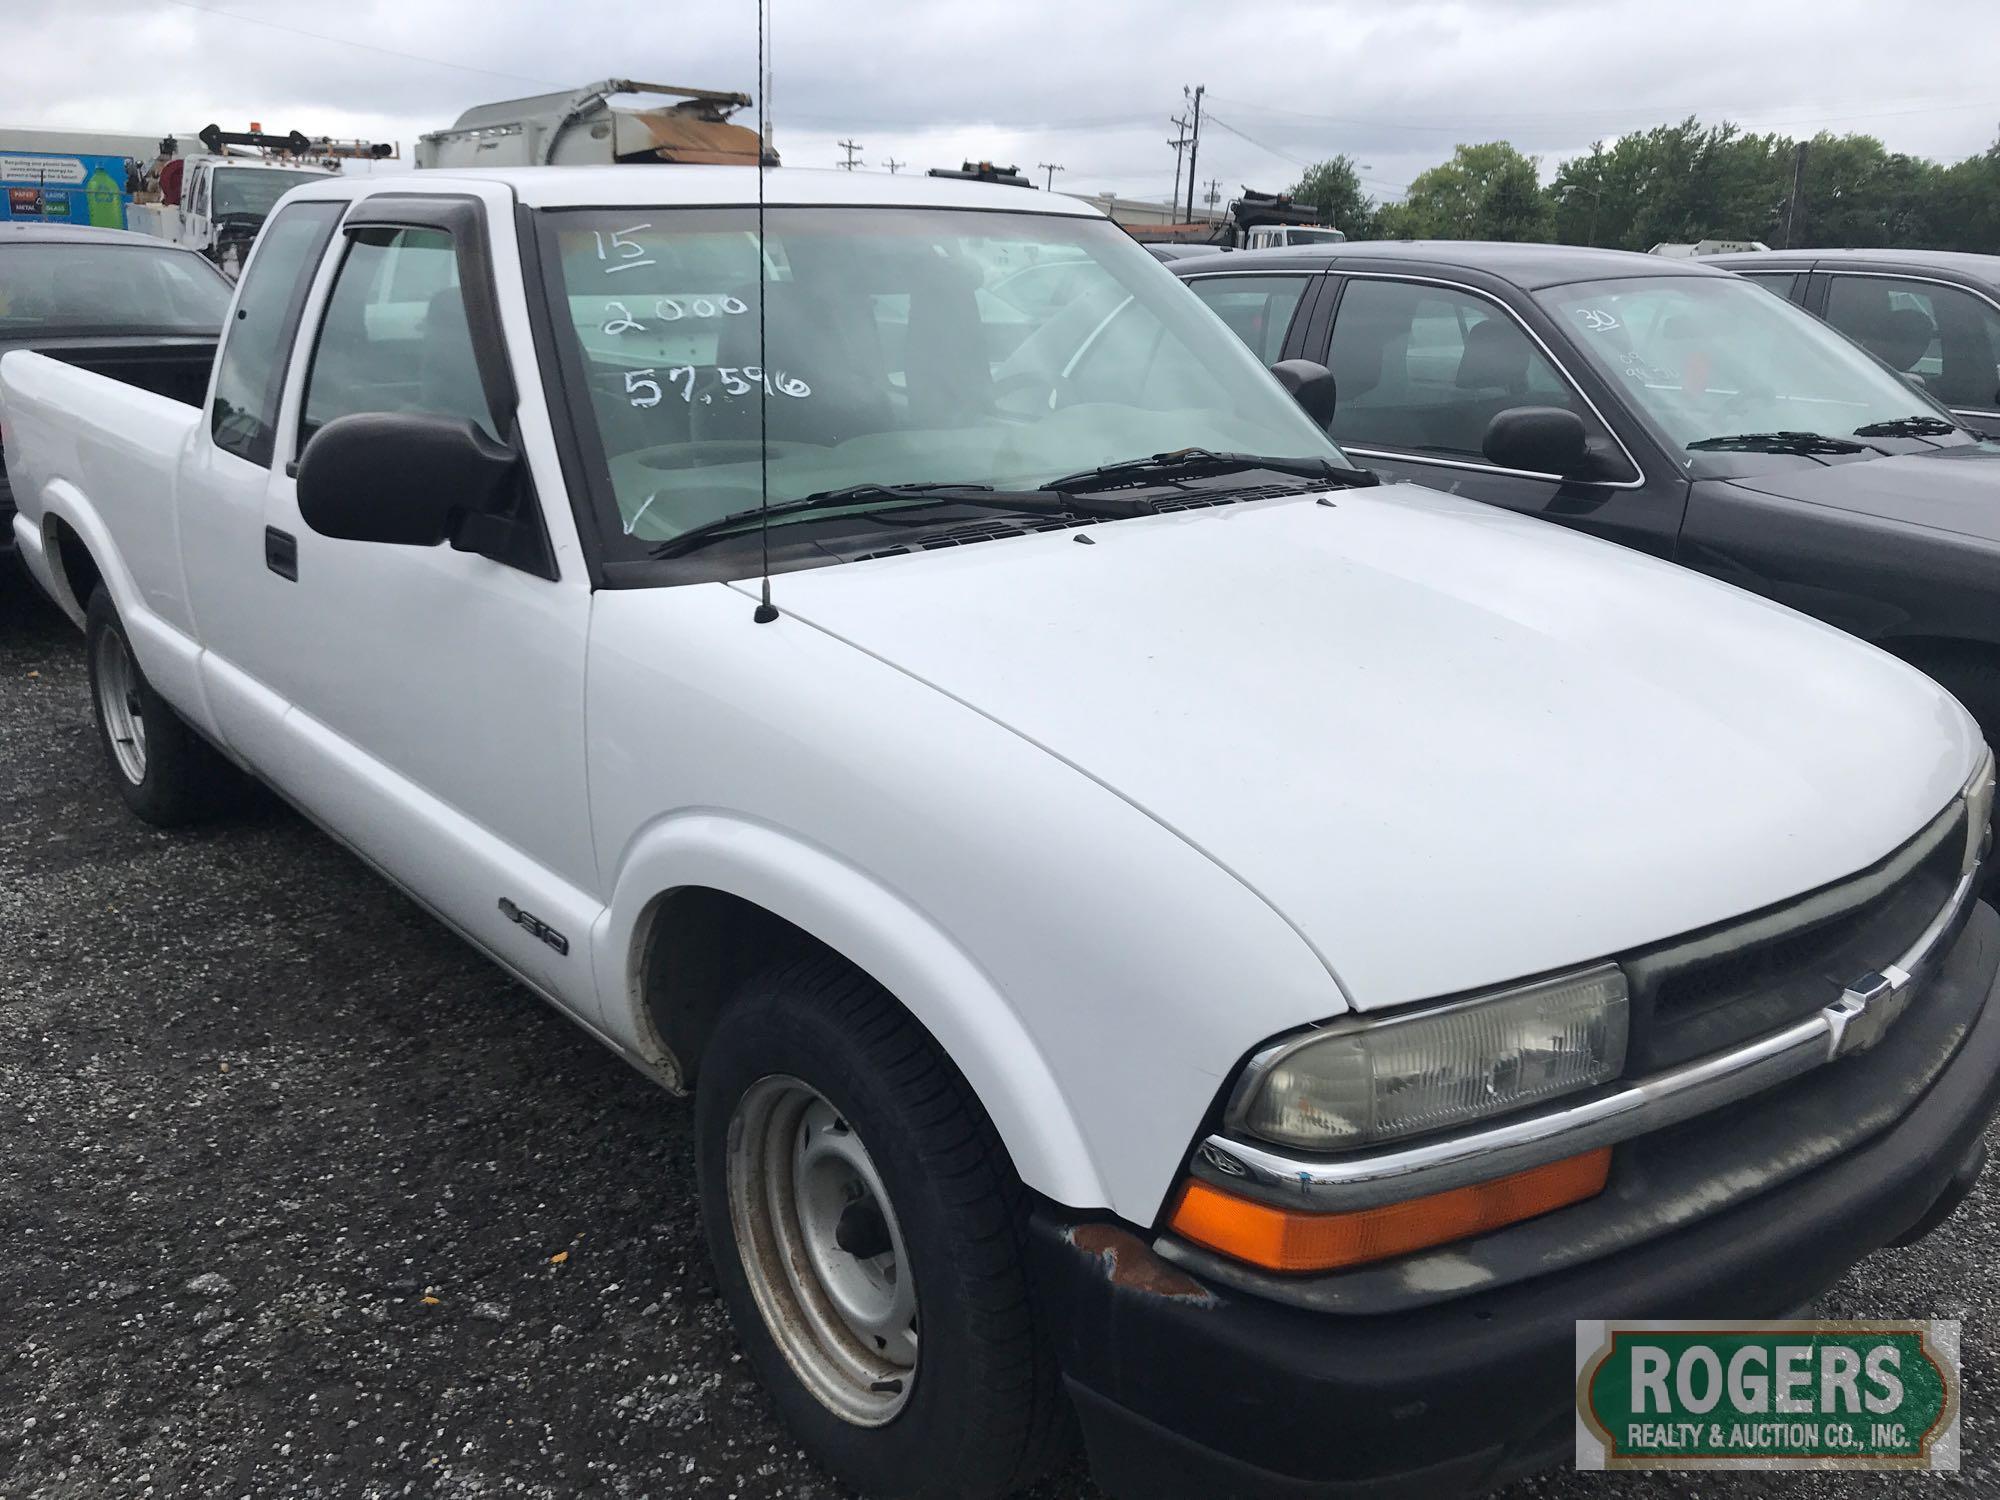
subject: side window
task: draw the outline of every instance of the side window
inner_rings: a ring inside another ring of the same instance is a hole
[[[1310,279],[1303,275],[1277,276],[1225,276],[1199,278],[1188,283],[1195,295],[1220,316],[1265,365],[1278,361],[1285,337]]]
[[[1792,272],[1760,272],[1756,273],[1740,273],[1744,278],[1787,300],[1795,300],[1800,273]]]
[[[308,373],[300,432],[300,448],[324,425],[338,417],[365,412],[416,412],[468,418],[492,436],[499,436],[482,387],[450,234],[430,228],[370,228],[354,232],[329,297]]]
[[[2000,312],[1970,292],[1941,284],[1859,275],[1835,275],[1831,280],[1826,319],[1896,369],[1921,378],[1927,390],[1949,407],[1990,411],[2000,408]]]
[[[1339,305],[1328,357],[1340,399],[1329,430],[1337,442],[1365,447],[1384,447],[1478,459],[1487,423],[1501,410],[1524,405],[1567,407],[1593,426],[1597,425],[1569,385],[1510,315],[1483,297],[1420,283],[1358,278],[1348,284]]]
[[[266,226],[255,249],[221,345],[211,411],[211,432],[216,446],[267,468],[273,457],[275,420],[292,338],[307,289],[325,243],[345,206],[342,202],[298,203],[280,211]]]

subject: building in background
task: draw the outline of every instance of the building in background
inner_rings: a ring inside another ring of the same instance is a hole
[[[1070,195],[1094,206],[1119,223],[1127,225],[1166,226],[1186,221],[1185,209],[1165,200],[1100,193]],[[1218,224],[1227,215],[1223,210],[1198,204],[1194,217],[1196,223]]]

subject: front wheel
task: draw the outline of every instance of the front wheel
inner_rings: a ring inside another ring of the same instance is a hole
[[[86,610],[86,654],[101,743],[121,797],[135,814],[158,827],[178,826],[212,814],[225,806],[238,785],[238,775],[226,760],[181,719],[147,681],[131,649],[130,640],[108,592],[100,585],[92,594]]]
[[[786,963],[753,981],[726,1007],[697,1082],[697,1149],[704,1221],[721,1288],[746,1349],[788,1426],[815,1459],[865,1495],[919,1499],[1000,1496],[1031,1481],[1052,1456],[1062,1430],[1054,1360],[1029,1295],[1024,1264],[1026,1195],[977,1099],[927,1034],[879,987],[831,955]]]

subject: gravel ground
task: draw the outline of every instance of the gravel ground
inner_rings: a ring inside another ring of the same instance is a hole
[[[154,832],[123,811],[99,762],[79,640],[57,614],[0,582],[0,1079],[12,1141],[0,1177],[0,1496],[206,1496],[826,1496],[839,1493],[786,1439],[742,1361],[715,1293],[695,1214],[687,1112],[550,1012],[290,812],[267,806],[188,835]],[[2000,1493],[1992,1388],[1996,1194],[1990,1186],[1930,1241],[1874,1257],[1821,1301],[1820,1314],[1966,1317],[1966,1472],[1954,1477],[1703,1476],[1702,1495]],[[1696,1483],[1554,1474],[1509,1490],[1512,1498],[1695,1492]],[[1097,1495],[1075,1464],[1040,1487],[1040,1500]]]

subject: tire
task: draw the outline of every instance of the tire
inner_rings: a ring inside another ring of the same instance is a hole
[[[789,961],[750,981],[724,1009],[697,1078],[697,1157],[703,1218],[719,1284],[744,1346],[788,1427],[815,1460],[862,1494],[906,1500],[972,1500],[1003,1495],[1032,1481],[1056,1456],[1068,1431],[1052,1349],[1030,1296],[1025,1265],[1027,1196],[979,1102],[933,1041],[886,992],[835,956],[820,954]],[[843,1316],[836,1293],[868,1317]]]
[[[229,805],[240,784],[236,770],[165,702],[146,680],[106,588],[95,588],[86,609],[86,648],[92,696],[101,743],[114,783],[127,806],[143,820],[161,827],[179,826],[210,816]]]

